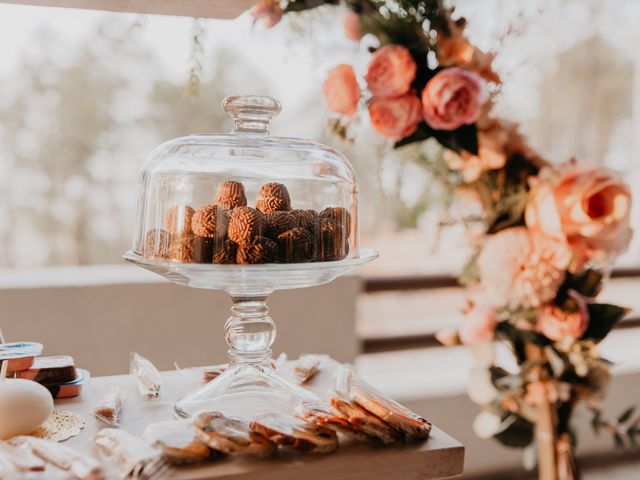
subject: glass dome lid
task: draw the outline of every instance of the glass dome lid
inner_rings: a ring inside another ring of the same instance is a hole
[[[135,230],[132,250],[126,257],[142,263],[196,265],[250,265],[323,263],[359,259],[357,188],[355,174],[348,160],[335,150],[313,141],[269,136],[269,121],[281,111],[281,104],[274,98],[261,96],[232,96],[224,100],[223,107],[234,119],[234,130],[229,134],[198,134],[171,140],[157,147],[147,158],[140,174]]]

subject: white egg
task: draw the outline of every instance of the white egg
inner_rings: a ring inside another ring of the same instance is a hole
[[[22,379],[6,379],[0,382],[0,439],[8,439],[14,436],[27,434],[32,432],[42,424],[49,416],[53,409],[53,398],[47,389],[34,381]]]

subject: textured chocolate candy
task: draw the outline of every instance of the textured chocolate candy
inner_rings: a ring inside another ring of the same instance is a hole
[[[225,240],[222,244],[217,246],[213,258],[213,263],[218,264],[236,264],[237,244],[229,240]]]
[[[278,252],[278,246],[276,242],[266,237],[258,237],[251,245],[239,245],[237,251],[236,258],[237,264],[248,264],[271,263],[276,261]]]
[[[172,234],[189,234],[193,233],[192,228],[192,219],[196,211],[190,205],[176,205],[168,210],[165,217],[165,227],[168,232]]]
[[[275,211],[265,215],[266,225],[266,234],[269,238],[276,239],[281,234],[290,229],[295,227],[295,217],[291,214],[294,212],[280,211]]]
[[[149,230],[146,235],[142,253],[145,258],[156,259],[160,259],[167,258],[171,239],[171,235],[166,230],[158,229]]]
[[[173,261],[184,263],[191,263],[193,260],[194,235],[173,235],[168,250],[168,258]]]
[[[225,181],[219,185],[217,192],[214,198],[214,203],[221,206],[229,211],[237,207],[246,206],[247,204],[247,200],[244,187],[242,183],[233,181]]]
[[[284,263],[300,263],[313,261],[315,254],[315,243],[313,235],[308,231],[301,227],[296,227],[283,233],[278,236],[279,260]]]
[[[333,220],[338,223],[340,227],[344,230],[347,239],[349,238],[351,233],[351,216],[349,212],[345,208],[339,207],[328,207],[320,212],[320,218],[328,218]]]
[[[250,207],[237,207],[231,213],[228,232],[230,240],[242,246],[247,246],[253,243],[255,239],[263,235],[265,230],[266,224],[264,216],[257,210]]]
[[[256,208],[264,214],[270,213],[276,211],[287,211],[291,210],[291,203],[288,191],[285,185],[278,183],[267,183],[262,186],[256,203]]]
[[[347,256],[349,247],[347,239],[344,230],[339,223],[332,219],[328,218],[320,217],[317,225],[315,238],[316,240],[316,259],[319,261],[330,261],[341,260]]]
[[[313,231],[315,223],[317,223],[318,213],[314,210],[310,210],[297,209],[290,211],[294,218],[295,227],[301,227],[306,229],[310,231]]]
[[[196,211],[192,219],[192,229],[195,234],[202,237],[213,238],[221,238],[225,236],[227,232],[229,220],[228,215],[224,208],[217,205],[208,204],[203,206]]]

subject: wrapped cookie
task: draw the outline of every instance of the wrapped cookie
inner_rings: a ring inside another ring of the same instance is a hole
[[[51,464],[59,469],[68,472],[78,478],[87,478],[91,477],[100,478],[102,473],[102,468],[99,462],[92,456],[59,442],[28,436],[14,437],[11,441],[12,444],[20,447],[38,457],[47,464],[47,472]]]
[[[413,441],[428,439],[433,425],[429,421],[406,408],[397,402],[383,395],[372,388],[361,385],[355,385],[351,391],[351,395],[352,401],[370,413],[374,414],[396,430],[402,432],[406,440]]]
[[[337,436],[335,431],[312,423],[308,423],[301,419],[291,415],[272,413],[257,416],[251,423],[251,429],[278,445],[298,450],[316,453],[327,453],[335,451],[338,446]]]
[[[330,429],[359,441],[369,441],[374,439],[350,424],[346,417],[334,411],[328,404],[318,401],[304,401],[296,404],[294,411],[295,416],[309,424]]]
[[[115,386],[110,387],[100,401],[95,405],[94,414],[97,418],[110,425],[114,426],[118,424],[120,415],[124,401],[125,394],[119,387],[114,385]]]
[[[210,450],[206,443],[199,439],[195,429],[193,428],[191,420],[186,419],[182,420],[173,420],[160,422],[149,424],[143,433],[142,438],[161,451],[165,461],[172,464],[179,464],[200,462],[210,457]]]
[[[204,412],[196,416],[193,420],[193,426],[198,434],[198,438],[204,442],[212,449],[225,454],[251,454],[261,456],[268,456],[275,453],[275,444],[263,436],[253,431],[249,422],[243,419],[226,416],[219,412]]]
[[[154,479],[167,467],[162,458],[162,452],[152,446],[147,442],[121,429],[106,428],[99,431],[94,437],[93,441],[99,453],[106,459],[114,463],[119,469],[123,477],[129,475],[135,478]]]
[[[156,398],[159,396],[162,384],[158,370],[148,359],[134,352],[131,356],[130,367],[130,374],[135,377],[138,388],[141,395],[151,398]]]

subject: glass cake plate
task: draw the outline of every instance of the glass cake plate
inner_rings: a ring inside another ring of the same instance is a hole
[[[263,413],[290,413],[299,400],[317,400],[314,394],[278,374],[273,367],[271,346],[276,338],[276,327],[268,312],[267,301],[270,294],[277,290],[312,287],[328,283],[360,266],[377,258],[378,254],[373,250],[361,249],[358,256],[338,261],[292,264],[228,265],[190,264],[154,261],[130,251],[123,257],[128,261],[163,276],[174,283],[197,288],[223,290],[231,296],[233,303],[231,314],[224,327],[226,341],[230,347],[228,351],[229,367],[224,373],[197,390],[186,395],[175,404],[176,416],[187,418],[204,411],[221,411],[230,415],[249,417]]]
[[[222,106],[234,124],[231,133],[197,134],[165,141],[150,153],[140,171],[132,247],[124,259],[165,277],[174,283],[196,288],[224,290],[233,299],[232,314],[225,324],[225,338],[229,346],[229,368],[220,376],[180,400],[174,408],[178,416],[187,417],[205,410],[218,410],[224,413],[245,416],[271,412],[290,412],[297,400],[313,398],[312,394],[278,374],[272,366],[271,347],[275,338],[275,326],[268,314],[267,299],[274,290],[310,287],[327,283],[376,257],[376,253],[359,246],[358,187],[353,166],[346,157],[332,148],[310,140],[270,135],[270,123],[282,109],[280,102],[270,96],[228,96]]]

